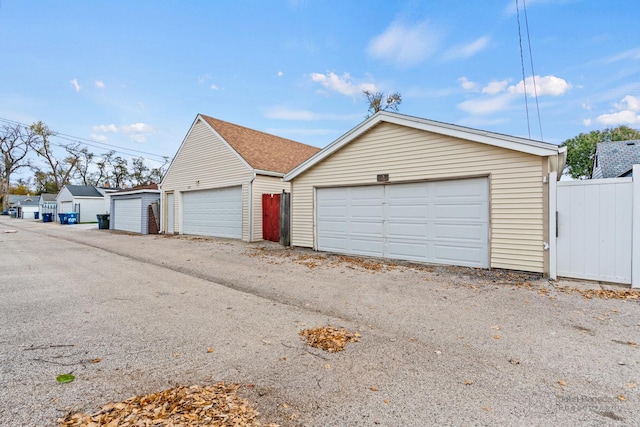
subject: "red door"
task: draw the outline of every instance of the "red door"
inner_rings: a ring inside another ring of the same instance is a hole
[[[263,239],[276,242],[279,242],[280,203],[280,194],[262,194],[262,201],[263,223]]]

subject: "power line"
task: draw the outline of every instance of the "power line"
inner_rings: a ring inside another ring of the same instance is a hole
[[[132,153],[137,153],[155,157],[162,159],[169,158],[171,157],[157,154],[115,145],[80,137],[62,133],[53,132],[53,136],[62,139],[96,148],[105,149],[105,148],[110,149],[116,148],[120,150],[112,150],[118,153],[131,156],[136,154],[130,154]],[[24,127],[26,128],[30,125],[8,119],[0,118],[0,122],[3,122]],[[57,146],[64,148],[64,145],[57,144]]]
[[[523,0],[523,8],[524,12],[527,35],[527,41],[528,43],[530,60],[534,91],[538,121],[539,124],[540,136],[542,142],[544,140],[543,136],[541,119],[539,105],[537,89],[537,84],[535,80],[535,74],[531,43],[529,29],[527,12],[526,7],[526,0]]]
[[[526,85],[526,78],[523,53],[520,20],[519,9],[519,5],[518,0],[516,0],[516,9],[518,28],[519,44],[520,50],[521,68],[523,80],[523,84],[526,114],[528,134],[529,139],[531,139],[531,133],[530,126],[528,105]],[[534,82],[534,88],[535,86],[535,80]]]

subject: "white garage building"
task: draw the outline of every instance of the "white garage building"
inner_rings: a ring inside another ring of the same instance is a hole
[[[555,243],[555,230],[550,231],[548,225],[549,207],[548,180],[563,169],[565,152],[556,145],[386,112],[378,112],[287,174],[283,179],[292,183],[291,218],[291,242],[293,246],[309,247],[315,250],[444,264],[488,268],[501,268],[548,273],[550,268],[549,245]]]
[[[159,209],[160,191],[157,184],[149,184],[121,190],[111,194],[109,226],[110,229],[143,234],[149,234],[150,224],[150,217],[149,208],[151,205],[153,213],[153,203],[158,207],[152,216],[152,220],[157,220],[156,216],[159,216]]]
[[[290,189],[289,183],[282,181],[283,175],[317,152],[317,148],[203,115],[198,115],[181,145],[160,186],[161,191],[162,231],[168,233],[223,237],[253,241],[262,240],[262,194],[281,193]]]

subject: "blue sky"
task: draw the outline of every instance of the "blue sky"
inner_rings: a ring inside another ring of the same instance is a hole
[[[362,89],[402,93],[401,113],[485,130],[559,143],[582,132],[625,124],[640,128],[640,3],[636,0],[519,0],[530,122],[527,126],[515,0],[465,1],[320,1],[304,0],[244,1],[94,1],[0,0],[0,118],[25,123],[42,120],[57,132],[95,141],[90,149],[98,155],[115,146],[173,157],[198,112],[323,148],[363,120],[368,110]],[[537,85],[536,106],[523,9],[525,2]]]

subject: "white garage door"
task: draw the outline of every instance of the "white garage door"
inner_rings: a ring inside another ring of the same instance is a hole
[[[136,198],[134,199],[114,200],[114,212],[112,216],[113,223],[113,229],[138,233],[141,233],[142,221],[142,202],[141,198]]]
[[[188,192],[183,193],[183,230],[184,234],[237,238],[242,238],[242,190],[241,186],[217,189]]]
[[[420,183],[317,189],[317,229],[319,250],[462,266],[489,267],[488,247],[489,223],[488,182],[486,178],[469,179]]]

